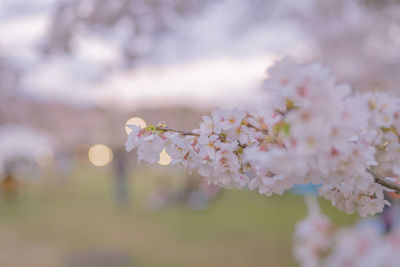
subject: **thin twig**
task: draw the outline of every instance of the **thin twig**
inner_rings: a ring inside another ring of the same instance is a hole
[[[245,125],[246,126],[250,128],[252,128],[262,133],[267,135],[268,133],[269,135],[269,131],[266,129],[262,129],[257,127],[252,124],[247,122]]]
[[[390,181],[386,179],[382,176],[376,173],[371,170],[368,170],[368,172],[372,174],[374,176],[375,182],[389,189],[393,190],[398,194],[400,194],[400,185],[396,183]]]
[[[157,130],[167,131],[174,132],[184,135],[189,136],[187,135],[194,136],[200,136],[199,134],[188,131],[176,130],[171,128],[163,127],[156,127]]]

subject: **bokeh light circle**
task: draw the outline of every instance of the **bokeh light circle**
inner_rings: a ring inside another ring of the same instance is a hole
[[[157,162],[161,165],[169,165],[172,160],[170,156],[168,154],[165,148],[163,148],[162,152],[160,154],[160,160]]]
[[[46,146],[42,146],[35,151],[35,155],[34,155],[36,163],[41,166],[46,167],[44,166],[48,166],[53,162],[54,156],[53,151],[50,147]]]
[[[126,125],[134,125],[139,127],[143,129],[144,128],[147,126],[145,121],[142,118],[138,117],[131,117],[125,124],[125,130],[128,135],[129,133],[133,130]]]
[[[91,146],[88,152],[89,161],[95,166],[100,166],[98,167],[105,166],[109,164],[110,164],[113,158],[113,153],[110,147],[107,146],[102,144],[98,144]]]

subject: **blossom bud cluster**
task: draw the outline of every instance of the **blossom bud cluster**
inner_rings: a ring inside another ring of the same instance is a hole
[[[400,158],[399,134],[400,130],[400,100],[383,94],[372,93],[353,95],[348,85],[337,84],[330,72],[319,64],[298,64],[290,59],[284,59],[269,70],[269,77],[264,83],[264,91],[258,96],[263,104],[248,110],[229,109],[225,110],[216,108],[210,116],[204,116],[198,128],[188,132],[170,129],[163,123],[156,126],[151,125],[143,129],[132,125],[126,146],[128,151],[137,148],[139,160],[143,160],[153,163],[159,161],[159,155],[164,147],[172,159],[172,163],[190,169],[195,169],[211,183],[226,188],[240,188],[247,187],[264,195],[281,194],[296,184],[304,184],[309,183],[320,184],[319,194],[330,200],[333,205],[348,213],[356,211],[362,216],[380,212],[387,203],[383,195],[384,187],[376,182],[372,170],[384,170],[383,176],[392,176],[400,174],[400,166],[396,166]]]

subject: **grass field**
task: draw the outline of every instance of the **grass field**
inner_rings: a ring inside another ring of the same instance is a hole
[[[295,223],[306,215],[303,197],[288,195],[267,198],[246,190],[235,190],[224,192],[223,196],[202,211],[194,211],[182,206],[174,206],[156,213],[148,211],[144,208],[144,197],[154,178],[154,173],[136,172],[131,175],[130,184],[132,195],[131,205],[124,207],[117,207],[114,203],[112,195],[112,180],[110,170],[105,169],[83,168],[73,172],[67,180],[58,180],[52,172],[48,171],[45,179],[24,185],[23,191],[17,201],[0,201],[0,266],[297,266],[292,258],[291,247],[292,234]],[[323,210],[339,225],[352,223],[357,217],[340,213],[326,202],[322,201]]]

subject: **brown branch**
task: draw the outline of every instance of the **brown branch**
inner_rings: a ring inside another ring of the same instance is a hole
[[[386,179],[382,176],[376,173],[371,170],[368,170],[368,172],[372,174],[374,176],[375,182],[389,189],[393,190],[398,194],[400,194],[400,185],[396,183],[390,181]]]
[[[245,122],[245,126],[250,127],[248,128],[252,128],[262,133],[267,135],[268,133],[269,135],[269,131],[266,129],[262,129],[257,127],[252,124],[247,122],[246,124]]]
[[[167,131],[174,132],[184,135],[189,136],[187,135],[194,136],[200,136],[199,134],[188,131],[175,130],[175,129],[164,127],[156,127],[157,130]]]
[[[187,131],[178,130],[166,127],[156,126],[154,127],[158,130],[165,131],[174,132],[187,136],[201,136],[198,134],[193,132]],[[245,126],[252,128],[266,135],[270,133],[269,132],[267,129],[262,129],[257,127],[250,123],[245,123]]]

